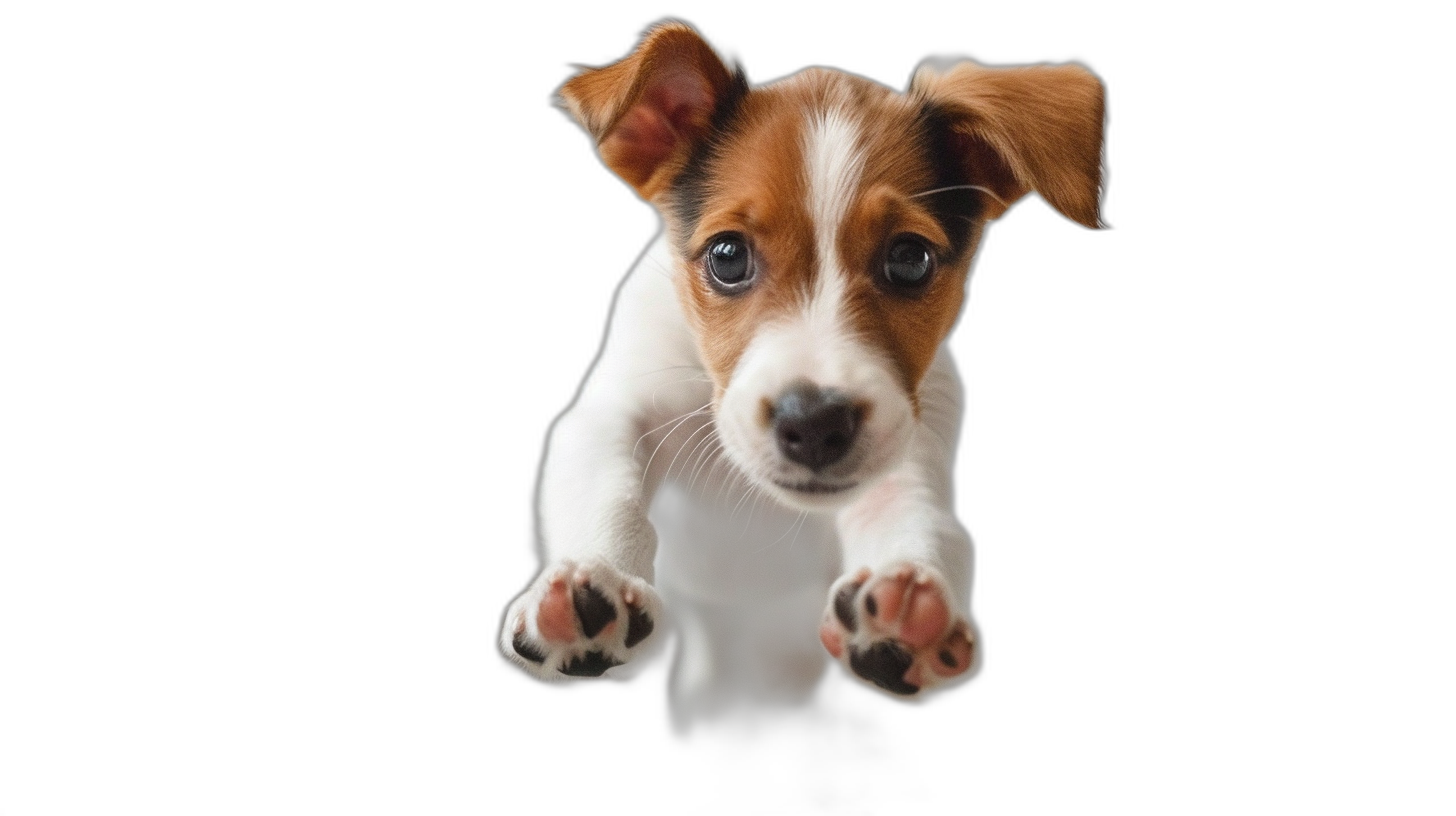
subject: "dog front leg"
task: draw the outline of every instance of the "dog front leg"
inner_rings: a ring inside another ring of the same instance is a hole
[[[507,655],[536,676],[596,676],[631,659],[652,632],[661,616],[661,604],[651,584],[656,535],[646,516],[647,499],[641,486],[641,473],[630,453],[638,434],[634,422],[604,410],[605,406],[583,393],[583,399],[561,417],[552,433],[542,474],[538,522],[545,553],[545,568],[507,610],[501,645]]]
[[[972,553],[970,537],[953,512],[952,470],[961,409],[959,384],[949,357],[943,350],[921,386],[921,411],[906,460],[854,502],[839,512],[836,520],[843,550],[845,574],[832,586],[819,633],[827,650],[853,673],[891,693],[909,696],[967,672],[974,659],[974,636],[968,611]]]
[[[574,404],[553,424],[539,482],[537,524],[543,551],[543,570],[507,608],[500,639],[503,654],[537,677],[595,676],[634,657],[648,642],[661,617],[661,601],[652,586],[657,534],[646,516],[656,481],[646,470],[659,441],[671,443],[685,438],[686,425],[706,419],[707,387],[665,271],[670,263],[659,244],[629,276],[618,296],[608,337]]]

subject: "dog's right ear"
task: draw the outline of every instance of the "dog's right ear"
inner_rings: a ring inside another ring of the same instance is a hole
[[[1104,121],[1103,86],[1096,76],[1078,65],[1036,65],[993,69],[966,60],[942,69],[930,63],[917,70],[911,81],[910,96],[945,112],[952,124],[952,149],[971,171],[971,178],[996,190],[998,206],[991,209],[993,218],[1030,190],[1036,190],[1050,205],[1070,219],[1091,228],[1100,227],[1101,163]]]
[[[563,105],[596,140],[602,161],[649,201],[663,191],[686,163],[694,145],[707,135],[715,111],[724,99],[747,89],[741,72],[730,72],[713,50],[693,29],[682,23],[668,22],[651,29],[631,55],[603,68],[586,68],[566,82],[558,92]]]

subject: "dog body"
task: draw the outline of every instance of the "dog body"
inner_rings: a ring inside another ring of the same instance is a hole
[[[594,676],[632,659],[653,640],[668,600],[682,637],[674,685],[679,698],[706,698],[730,678],[761,691],[805,689],[822,670],[824,650],[856,675],[893,694],[908,695],[966,674],[976,660],[969,611],[971,541],[954,514],[951,477],[961,409],[959,381],[943,344],[961,309],[971,261],[986,223],[1032,189],[1072,220],[1097,227],[1102,125],[1101,85],[1076,66],[989,69],[967,62],[918,70],[905,95],[849,74],[813,68],[759,89],[728,69],[690,27],[671,23],[654,28],[632,54],[611,66],[581,72],[561,89],[566,107],[596,139],[603,162],[659,210],[666,228],[619,290],[604,347],[574,403],[552,427],[537,500],[545,568],[507,610],[500,640],[505,654],[538,677]]]

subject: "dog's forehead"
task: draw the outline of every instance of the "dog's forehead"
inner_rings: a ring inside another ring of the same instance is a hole
[[[753,90],[731,102],[721,117],[719,130],[697,150],[676,184],[675,208],[680,249],[696,252],[697,244],[714,232],[714,226],[701,223],[705,217],[727,215],[745,219],[745,227],[774,231],[803,229],[804,223],[786,210],[807,206],[815,181],[826,182],[826,175],[853,173],[861,183],[921,184],[924,175],[923,108],[909,98],[871,80],[829,69],[811,68]]]
[[[902,94],[864,78],[828,68],[807,68],[793,75],[754,89],[745,97],[721,143],[729,154],[736,146],[750,147],[752,153],[784,163],[803,163],[812,160],[812,136],[831,122],[841,129],[846,146],[858,153],[860,165],[881,170],[894,168],[897,155],[903,160],[915,153],[914,132],[921,109]],[[789,168],[762,163],[763,173],[776,173]],[[802,177],[805,170],[794,168]]]
[[[873,80],[839,70],[811,66],[794,74],[753,89],[750,94],[763,104],[796,107],[807,117],[821,116],[830,111],[852,111],[866,116],[893,117],[900,115],[913,116],[919,105],[906,95]]]

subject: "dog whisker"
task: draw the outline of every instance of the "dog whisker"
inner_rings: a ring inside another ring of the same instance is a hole
[[[643,433],[638,439],[632,451],[633,458],[637,453],[637,448],[645,438],[675,422],[679,423],[711,408],[711,403],[705,405],[681,415],[672,418],[650,430]]]
[[[675,454],[664,472],[663,479],[665,481],[671,478],[672,471],[683,451],[688,449],[689,443],[700,433],[704,430],[711,428],[711,423],[706,423],[696,428],[695,428],[683,442],[679,445]]]
[[[645,485],[646,477],[650,470],[651,465],[661,448],[678,428],[691,418],[702,414],[710,408],[710,404],[688,413],[677,419],[675,424],[663,437],[654,449],[648,460],[642,467],[642,475],[639,485],[639,489]],[[658,428],[645,434],[638,440],[638,444],[648,435],[663,427]],[[636,458],[636,445],[634,445],[633,457]]]
[[[715,431],[705,440],[710,443],[699,456],[699,462],[692,474],[686,491],[691,494],[692,489],[707,462],[713,459],[716,453],[722,450],[722,444]],[[713,468],[709,467],[710,475]]]
[[[726,459],[722,454],[725,448],[725,445],[715,426],[714,440],[715,444],[712,453],[711,463],[705,475],[705,484],[710,482],[715,478],[714,474],[722,468]]]
[[[755,496],[754,501],[750,504],[749,513],[744,525],[744,533],[746,533],[751,527],[754,516],[758,508],[767,495],[765,491],[757,485],[753,485]]]
[[[953,190],[966,189],[982,192],[1004,206],[1009,206],[1006,202],[997,195],[991,190],[983,186],[977,185],[954,185],[925,191],[911,195],[910,198],[915,198]]]
[[[759,500],[766,492],[758,485],[749,483],[748,488],[738,502],[742,507],[744,498],[754,498],[748,505],[748,518],[744,523],[744,533],[748,532],[747,525],[753,524],[753,512],[759,504]],[[738,513],[737,507],[735,507],[734,514]],[[732,519],[731,515],[728,519]]]
[[[703,368],[698,365],[686,364],[678,365],[667,366],[652,370],[632,375],[631,379],[638,379],[667,371],[682,370],[686,369],[701,372]],[[702,379],[706,381],[711,381],[705,374]],[[685,382],[691,380],[681,380]]]
[[[725,503],[723,496],[731,491],[740,490],[744,492],[734,505],[734,509],[728,515],[729,523],[738,511],[738,507],[743,506],[744,498],[747,498],[753,485],[741,471],[728,463],[728,478],[724,480],[724,484],[718,492],[719,503]],[[728,462],[728,455],[722,456],[722,462]]]
[[[755,555],[764,553],[772,549],[776,546],[788,536],[790,532],[794,532],[794,537],[793,542],[797,540],[798,531],[801,530],[808,513],[807,511],[800,511],[798,516],[778,538],[769,544],[754,551]]]
[[[789,541],[789,546],[792,547],[796,544],[798,535],[803,531],[808,514],[809,514],[807,510],[803,510],[800,514],[797,530],[795,530],[793,538]]]
[[[710,448],[712,443],[716,440],[716,431],[710,421],[703,426],[710,432],[694,446],[684,466],[684,473],[696,458],[699,469],[704,461],[702,452]],[[687,492],[691,492],[692,483],[696,478],[696,467],[693,477],[687,486]]]
[[[744,489],[741,496],[735,504],[733,510],[730,512],[729,519],[730,523],[737,515],[746,500],[753,498],[760,492],[758,487],[752,480],[742,479],[744,485]]]

